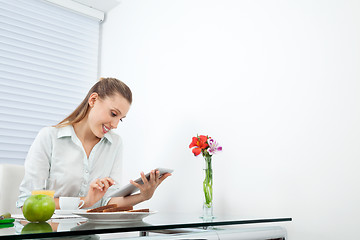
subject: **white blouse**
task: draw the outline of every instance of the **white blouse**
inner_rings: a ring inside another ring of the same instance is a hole
[[[66,196],[81,197],[86,196],[91,182],[97,178],[109,177],[115,180],[116,184],[110,187],[104,197],[92,207],[99,207],[107,204],[110,199],[109,195],[115,190],[120,187],[121,168],[122,162],[122,141],[119,135],[114,132],[110,131],[94,146],[88,158],[81,142],[76,135],[72,125],[60,128],[52,127],[46,127],[41,129],[30,148],[25,161],[25,175],[20,187],[20,194],[17,203],[17,207],[22,207],[27,197],[31,195],[32,187],[32,183],[37,179],[45,179],[47,178],[56,179],[55,193],[54,197]]]

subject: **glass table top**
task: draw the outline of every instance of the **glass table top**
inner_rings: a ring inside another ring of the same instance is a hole
[[[47,222],[39,223],[30,223],[26,220],[16,219],[12,227],[11,225],[0,227],[0,239],[30,239],[35,238],[37,239],[51,237],[74,236],[109,233],[132,232],[146,232],[184,228],[203,228],[219,226],[224,226],[250,224],[271,223],[292,221],[290,217],[254,218],[247,218],[239,216],[226,216],[228,217],[217,216],[213,219],[209,220],[203,220],[198,216],[186,214],[153,213],[147,216],[142,219],[138,219],[126,221],[121,221],[105,219],[105,221],[97,219],[89,219],[81,217],[74,217],[73,215],[68,217],[54,217]]]

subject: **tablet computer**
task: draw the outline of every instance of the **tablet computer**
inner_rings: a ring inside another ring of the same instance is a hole
[[[124,197],[132,194],[140,190],[135,186],[130,183],[123,187],[119,189],[118,189],[111,194],[110,197]],[[155,170],[160,172],[160,178],[163,174],[168,173],[172,173],[173,171],[173,169],[161,168],[156,168]],[[133,181],[140,184],[143,184],[141,177],[135,180]],[[145,175],[148,180],[150,177],[150,172]]]

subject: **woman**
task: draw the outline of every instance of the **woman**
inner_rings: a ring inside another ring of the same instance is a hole
[[[132,102],[132,93],[128,86],[116,78],[104,78],[97,82],[89,91],[82,103],[67,117],[55,126],[43,128],[38,134],[29,150],[25,163],[25,175],[20,187],[20,195],[17,203],[17,207],[22,207],[27,197],[31,195],[32,183],[38,179],[55,179],[56,183],[54,199],[58,210],[60,196],[72,196],[80,197],[85,203],[83,208],[93,208],[114,203],[120,206],[132,206],[151,198],[158,185],[171,174],[166,174],[159,178],[159,172],[151,171],[150,177],[148,181],[142,171],[141,175],[144,185],[129,181],[140,189],[140,193],[124,197],[107,197],[120,186],[114,185],[121,178],[122,150],[122,144],[120,136],[110,130],[117,128],[119,122],[126,117]]]

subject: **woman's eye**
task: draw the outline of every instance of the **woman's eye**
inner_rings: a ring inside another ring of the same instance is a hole
[[[114,117],[118,116],[117,115],[116,113],[112,112],[111,111],[111,115]]]

